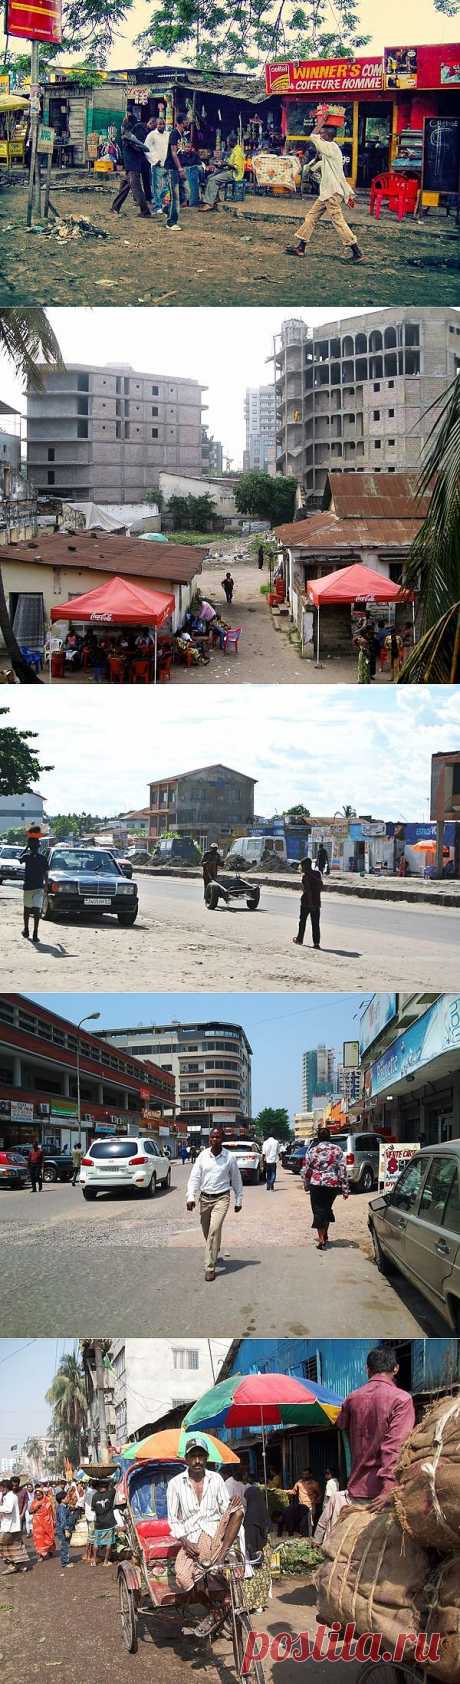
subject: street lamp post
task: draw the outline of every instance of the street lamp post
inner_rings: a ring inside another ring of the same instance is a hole
[[[76,1065],[77,1087],[77,1110],[78,1132],[78,1138],[81,1139],[81,1107],[80,1084],[80,1030],[83,1025],[88,1022],[100,1019],[100,1012],[94,1012],[84,1016],[77,1025],[77,1042]]]

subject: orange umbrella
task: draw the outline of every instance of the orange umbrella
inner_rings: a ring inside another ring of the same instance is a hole
[[[136,1461],[170,1461],[177,1462],[184,1461],[188,1444],[197,1443],[202,1444],[208,1455],[208,1460],[215,1464],[224,1464],[239,1463],[239,1458],[228,1446],[207,1432],[188,1430],[176,1427],[151,1434],[143,1440],[124,1446],[121,1453],[125,1460]]]
[[[437,843],[433,840],[429,840],[425,841],[420,841],[412,845],[413,851],[421,851],[427,853],[431,853],[435,854]],[[443,854],[448,855],[450,850],[447,846],[443,846]]]

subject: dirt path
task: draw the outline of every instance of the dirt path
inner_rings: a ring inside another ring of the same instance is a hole
[[[224,206],[211,218],[186,209],[182,212],[182,232],[168,233],[160,217],[142,221],[129,200],[118,221],[110,210],[113,186],[95,187],[91,179],[56,176],[52,196],[61,215],[86,216],[107,236],[103,239],[66,241],[25,230],[26,186],[19,182],[2,188],[0,203],[0,304],[82,305],[125,304],[166,305],[278,305],[284,308],[301,303],[335,307],[340,296],[341,306],[430,305],[435,297],[437,306],[457,304],[460,263],[458,231],[446,220],[398,223],[387,215],[379,223],[369,218],[366,200],[361,201],[352,217],[367,260],[358,269],[338,245],[334,229],[327,223],[304,263],[283,254],[302,218],[300,202],[249,197],[241,207]]]

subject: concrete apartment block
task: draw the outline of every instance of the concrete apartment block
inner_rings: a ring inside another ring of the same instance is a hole
[[[39,494],[99,502],[143,502],[146,492],[157,482],[160,470],[185,471],[200,475],[202,458],[202,432],[203,388],[199,382],[140,373],[125,365],[103,368],[76,364],[58,372],[44,370],[44,390],[38,394],[29,392],[27,402],[28,474]]]
[[[320,508],[327,475],[330,471],[395,471],[419,467],[422,449],[436,419],[430,407],[442,397],[460,367],[460,312],[454,309],[400,308],[366,312],[310,329],[302,319],[286,320],[274,342],[274,356],[277,416],[277,471],[296,476],[307,506]]]

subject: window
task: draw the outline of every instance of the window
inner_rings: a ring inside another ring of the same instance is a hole
[[[391,448],[395,448],[395,439],[388,439],[388,446]]]
[[[444,1228],[451,1230],[454,1234],[460,1234],[460,1192],[458,1174],[457,1172],[451,1183],[444,1213],[444,1219],[443,1224]]]
[[[77,390],[81,392],[89,392],[89,374],[79,374],[77,378]]]
[[[192,1370],[197,1371],[199,1367],[199,1353],[197,1349],[186,1347],[178,1347],[172,1350],[173,1366],[174,1370]]]
[[[394,408],[389,408],[388,413],[389,418],[394,418],[395,412]]]
[[[302,1370],[304,1378],[312,1381],[317,1384],[320,1380],[320,1375],[318,1369],[318,1356],[316,1353],[315,1355],[305,1360],[302,1364]]]
[[[154,416],[158,416],[158,406],[152,406],[151,412],[153,417]]]
[[[154,396],[158,396],[159,394],[159,389],[158,385],[152,385],[152,395]]]
[[[115,1357],[112,1364],[115,1374],[118,1380],[122,1378],[126,1371],[126,1349],[124,1345],[122,1349]]]
[[[55,485],[55,475],[54,471],[48,471],[47,476],[47,482],[49,486]]]
[[[433,1159],[423,1190],[418,1214],[426,1221],[438,1226],[442,1224],[447,1201],[452,1191],[457,1189],[457,1209],[458,1201],[457,1167],[454,1158],[445,1157]]]
[[[77,437],[83,439],[88,439],[88,420],[77,420]]]
[[[380,450],[381,448],[381,440],[374,440],[374,449],[376,450]]]
[[[415,1158],[403,1173],[391,1194],[389,1204],[409,1212],[414,1211],[417,1205],[421,1187],[426,1168],[426,1162],[421,1158]]]
[[[373,411],[373,418],[375,421],[380,420],[380,417],[381,413],[379,409],[377,409]]]
[[[121,1404],[116,1406],[115,1413],[117,1433],[117,1436],[120,1437],[127,1427],[127,1404],[125,1400]]]
[[[54,462],[55,460],[55,449],[53,448],[49,448],[48,451],[47,456],[48,462]]]
[[[380,382],[374,382],[374,387],[373,385],[374,392],[379,392],[380,390]]]
[[[152,438],[158,438],[158,428],[152,428],[151,433],[152,431]]]

